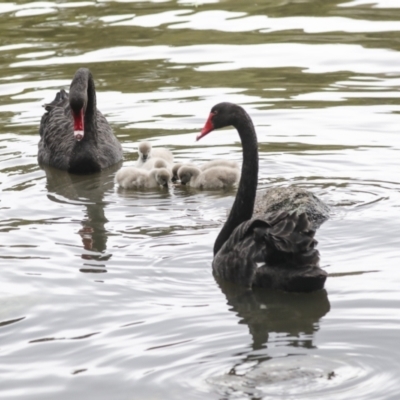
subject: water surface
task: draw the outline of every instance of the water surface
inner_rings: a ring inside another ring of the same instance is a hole
[[[236,0],[0,2],[0,232],[1,293],[0,298],[0,393],[2,399],[289,399],[397,399],[400,392],[398,334],[400,326],[399,220],[400,216],[399,142],[400,100],[400,5],[395,0],[353,1],[325,0],[248,2]],[[115,189],[113,179],[118,166],[92,176],[76,176],[37,165],[38,127],[45,102],[50,102],[61,87],[67,89],[76,68],[88,66],[95,76],[98,104],[124,147],[124,165],[132,165],[137,157],[137,142],[144,139],[173,150],[176,160],[200,163],[217,157],[241,160],[241,146],[234,128],[215,132],[196,144],[195,139],[214,103],[226,100],[240,104],[251,114],[258,134],[260,157],[259,188],[294,184],[311,190],[332,206],[332,217],[317,233],[322,266],[330,273],[324,291],[308,295],[263,291],[245,292],[240,288],[214,280],[211,271],[212,246],[236,192],[201,192],[181,188],[128,192]]]

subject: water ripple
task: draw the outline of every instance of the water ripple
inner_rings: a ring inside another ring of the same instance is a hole
[[[264,2],[202,0],[102,1],[1,3],[0,118],[0,262],[3,282],[0,299],[1,363],[0,398],[31,399],[111,398],[216,399],[292,398],[363,399],[397,399],[400,388],[398,381],[399,275],[398,271],[400,202],[399,159],[399,6],[395,0],[339,1]],[[62,88],[68,90],[74,71],[84,65],[94,72],[98,107],[108,119],[123,146],[125,166],[135,164],[139,140],[150,140],[154,146],[169,146],[178,161],[200,164],[216,157],[243,161],[238,134],[231,128],[212,133],[198,143],[194,141],[215,102],[229,101],[241,104],[252,116],[259,140],[259,188],[294,185],[310,189],[332,207],[331,217],[316,233],[322,266],[328,273],[326,290],[307,295],[251,290],[215,280],[211,272],[212,246],[235,197],[235,189],[222,192],[194,190],[177,185],[167,190],[126,191],[115,188],[114,176],[120,165],[92,176],[77,176],[37,165],[38,128],[45,104]]]

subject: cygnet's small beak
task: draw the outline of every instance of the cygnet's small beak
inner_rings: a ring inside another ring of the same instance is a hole
[[[142,155],[143,160],[146,161],[148,157],[148,155]]]

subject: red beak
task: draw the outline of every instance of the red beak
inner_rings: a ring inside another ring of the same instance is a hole
[[[73,110],[72,113],[74,121],[74,136],[77,141],[81,141],[83,139],[84,133],[84,116],[83,109],[79,110],[79,114],[75,114]]]
[[[196,136],[196,141],[200,140],[201,138],[205,136],[214,129],[214,124],[213,126],[212,117],[215,115],[212,113],[211,112],[200,134]]]

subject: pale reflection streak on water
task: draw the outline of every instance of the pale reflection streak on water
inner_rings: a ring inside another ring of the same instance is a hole
[[[356,73],[397,73],[396,65],[400,60],[400,56],[396,53],[381,49],[366,49],[357,45],[317,45],[295,44],[258,44],[254,45],[202,45],[182,47],[176,49],[165,46],[151,46],[146,48],[136,47],[118,47],[93,51],[82,55],[61,58],[55,58],[33,61],[22,61],[11,64],[12,67],[33,67],[60,64],[74,64],[94,62],[130,61],[157,60],[161,59],[176,64],[207,64],[194,68],[199,71],[218,71],[235,70],[249,68],[273,68],[294,67],[303,68],[312,73],[326,73],[349,68]]]
[[[357,0],[349,2],[333,1],[299,3],[268,1],[263,6],[235,1],[32,2],[0,4],[1,69],[0,78],[0,213],[2,290],[0,313],[1,354],[0,369],[1,398],[182,399],[251,399],[260,398],[395,399],[400,389],[398,381],[399,275],[396,269],[399,256],[398,224],[400,205],[398,117],[399,50],[396,39],[400,26],[398,4],[387,0],[368,2]],[[233,128],[214,133],[198,143],[193,142],[212,105],[224,99],[244,105],[254,119],[260,143],[260,186],[296,184],[308,187],[333,206],[333,216],[318,233],[322,264],[330,274],[325,292],[304,296],[265,292],[244,293],[238,288],[214,282],[210,268],[212,244],[235,193],[203,193],[177,187],[168,191],[124,192],[113,188],[114,169],[89,177],[79,177],[36,166],[37,130],[43,103],[52,99],[59,87],[67,88],[74,70],[83,64],[91,68],[96,78],[99,108],[111,122],[124,147],[126,166],[136,159],[136,140],[150,138],[154,145],[170,145],[179,160],[205,161],[217,156],[241,160],[240,144]]]

